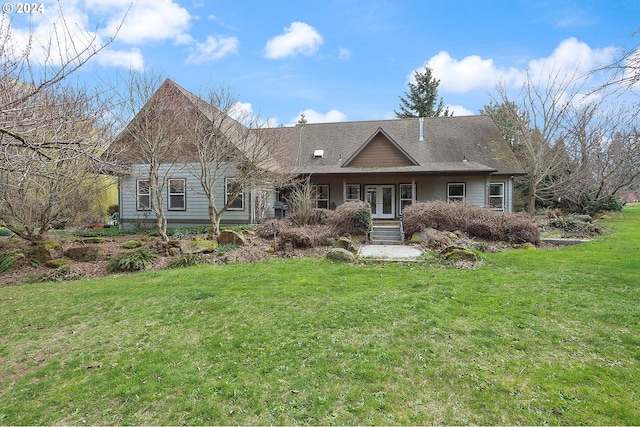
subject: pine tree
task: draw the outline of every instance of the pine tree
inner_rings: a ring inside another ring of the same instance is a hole
[[[408,83],[409,91],[405,93],[405,97],[399,97],[401,101],[400,107],[400,111],[394,111],[397,118],[451,116],[454,114],[449,111],[448,107],[445,108],[441,97],[436,106],[436,101],[438,97],[438,88],[440,80],[435,79],[430,68],[425,66],[424,72],[416,71],[414,73],[415,83]]]

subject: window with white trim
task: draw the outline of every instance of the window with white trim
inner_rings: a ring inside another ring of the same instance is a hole
[[[357,201],[361,200],[361,188],[360,184],[346,184],[346,201]]]
[[[329,185],[323,184],[313,184],[313,194],[316,204],[316,208],[329,209]]]
[[[228,210],[244,210],[244,191],[242,187],[238,189],[237,185],[238,186],[242,186],[241,185],[237,178],[225,178],[225,206],[237,190],[239,191],[229,207]]]
[[[504,202],[505,198],[504,193],[505,186],[503,182],[493,182],[489,184],[489,204],[490,208],[495,210],[504,211]]]
[[[413,184],[399,184],[400,196],[400,212],[402,213],[405,207],[411,205],[413,201]]]
[[[465,183],[447,183],[447,202],[465,202],[466,185]]]
[[[186,210],[186,179],[182,178],[169,178],[168,181],[168,210]]]
[[[137,180],[136,187],[137,210],[144,211],[151,209],[151,197],[149,180]]]

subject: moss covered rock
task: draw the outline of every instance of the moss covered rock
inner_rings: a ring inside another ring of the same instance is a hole
[[[333,248],[327,253],[326,257],[333,260],[346,261],[351,262],[355,260],[355,254],[346,249],[340,248]]]
[[[453,262],[457,262],[466,261],[474,263],[478,261],[478,257],[475,253],[468,249],[457,246],[450,246],[445,248],[441,253],[446,259]]]
[[[181,241],[179,246],[182,253],[185,254],[210,253],[215,252],[219,246],[219,242],[215,240],[211,240],[199,238],[195,238],[188,241]]]
[[[63,257],[63,249],[61,244],[57,242],[53,241],[44,241],[37,245],[34,251],[34,258],[40,262],[40,263],[45,264],[49,261],[59,258]]]

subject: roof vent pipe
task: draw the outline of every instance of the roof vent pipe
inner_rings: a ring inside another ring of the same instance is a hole
[[[424,119],[425,118],[421,117],[419,119],[419,141],[424,141]]]

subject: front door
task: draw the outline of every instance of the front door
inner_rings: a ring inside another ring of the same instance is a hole
[[[367,202],[371,205],[372,217],[374,219],[391,219],[395,218],[395,185],[370,185],[365,187],[366,197]]]

